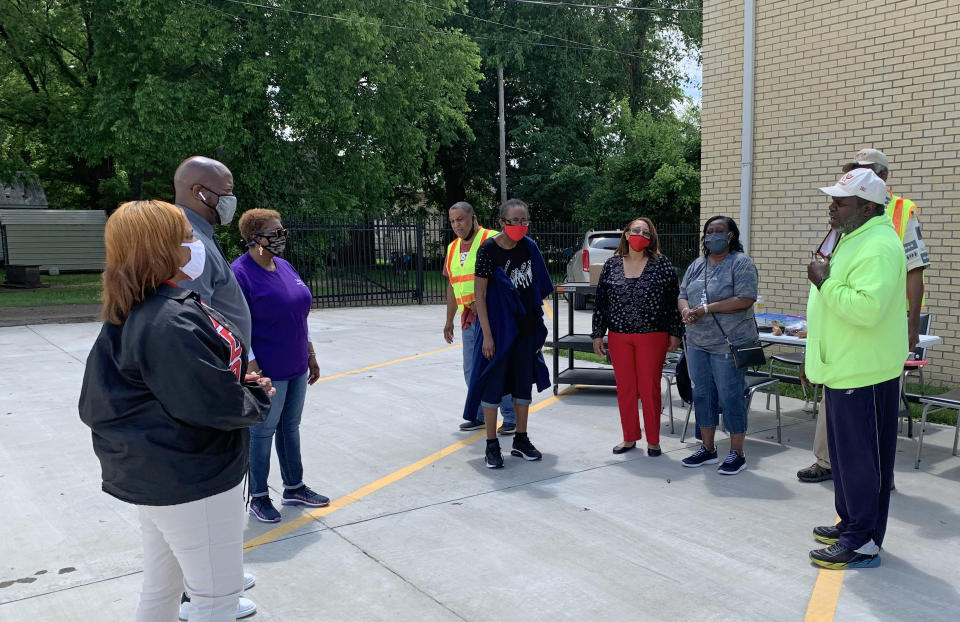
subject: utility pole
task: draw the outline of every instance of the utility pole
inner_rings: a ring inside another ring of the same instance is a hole
[[[498,93],[499,113],[498,117],[500,149],[500,188],[501,204],[507,201],[506,170],[505,139],[505,124],[504,91],[503,64],[498,65]]]

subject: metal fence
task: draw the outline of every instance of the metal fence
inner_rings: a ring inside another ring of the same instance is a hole
[[[313,293],[315,308],[438,303],[444,302],[447,280],[442,274],[446,246],[455,238],[444,215],[402,219],[370,220],[301,214],[284,215],[283,225],[290,230],[285,257],[298,271]],[[564,281],[568,262],[575,258],[587,230],[619,229],[619,225],[534,221],[529,234],[539,245],[555,283]],[[661,249],[681,273],[697,254],[699,247],[699,231],[696,223],[658,226]]]

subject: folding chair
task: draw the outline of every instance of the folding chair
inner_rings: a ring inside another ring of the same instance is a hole
[[[746,378],[746,385],[744,396],[748,413],[750,409],[753,397],[756,392],[761,389],[766,389],[771,390],[775,393],[776,399],[777,431],[777,442],[782,444],[781,415],[779,385],[779,379],[771,377],[764,373],[748,371]],[[693,407],[692,403],[688,408],[681,436],[681,443],[685,442],[685,436],[688,426],[690,417]]]
[[[673,407],[672,402],[672,387],[676,382],[677,366],[682,355],[682,351],[667,352],[667,358],[662,373],[662,378],[667,381],[666,396],[662,401],[661,416],[663,412],[663,406],[664,400],[670,417],[670,433],[675,434]]]
[[[923,407],[921,421],[920,432],[917,447],[917,452],[915,464],[915,470],[919,468],[927,417],[930,412],[951,409],[958,411],[958,419],[955,431],[952,454],[957,457],[958,453],[958,439],[960,439],[960,389],[955,389],[946,393],[935,396],[922,396],[919,400]]]

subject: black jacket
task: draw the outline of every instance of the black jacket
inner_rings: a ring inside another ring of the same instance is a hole
[[[247,368],[247,349],[225,317],[201,303],[196,293],[165,284],[133,308],[122,326],[105,323],[88,357],[79,404],[80,418],[92,429],[93,445],[102,467],[103,490],[123,501],[143,505],[171,505],[194,501],[229,490],[243,480],[249,465],[249,427],[264,421],[269,409],[269,399],[260,387],[241,384]]]

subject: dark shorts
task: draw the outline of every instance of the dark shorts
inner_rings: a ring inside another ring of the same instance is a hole
[[[532,401],[532,387],[535,381],[534,374],[534,362],[536,355],[536,345],[535,336],[520,336],[513,343],[508,354],[499,361],[488,371],[481,399],[483,406],[490,408],[495,408],[499,406],[504,395],[512,395],[515,403],[528,404]]]

